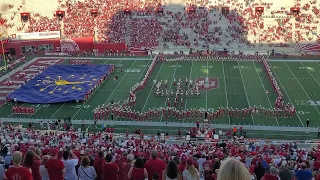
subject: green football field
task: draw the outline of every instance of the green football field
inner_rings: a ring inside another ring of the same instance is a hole
[[[218,87],[208,91],[202,91],[199,98],[186,98],[182,106],[178,105],[177,109],[181,110],[192,109],[200,109],[204,111],[212,111],[220,107],[231,107],[241,109],[250,106],[262,106],[266,108],[273,108],[276,96],[268,78],[260,62],[244,61],[178,61],[174,62],[158,62],[145,89],[137,94],[137,104],[134,109],[141,112],[166,106],[166,98],[156,97],[155,89],[153,86],[153,80],[168,80],[168,89],[174,89],[172,83],[174,77],[177,81],[180,77],[183,82],[188,78],[194,81],[198,78],[217,78]],[[240,124],[262,126],[260,125],[279,126],[305,126],[306,119],[310,119],[310,125],[316,127],[320,126],[320,119],[318,121],[320,101],[320,62],[294,59],[285,61],[279,60],[270,61],[271,68],[280,88],[284,95],[285,102],[293,103],[297,110],[297,115],[292,118],[271,118],[260,115],[249,116],[244,119],[230,118],[226,116],[217,119],[211,123],[220,124]],[[142,80],[152,60],[149,58],[119,58],[117,59],[92,59],[93,64],[115,64],[118,70],[123,68],[124,72],[116,71],[112,76],[118,75],[120,78],[116,81],[112,78],[106,80],[86,103],[31,104],[21,103],[17,104],[21,106],[34,106],[36,111],[34,115],[15,115],[11,113],[12,104],[6,104],[0,108],[0,118],[18,118],[41,119],[58,119],[70,116],[72,120],[88,120],[93,119],[93,109],[100,105],[110,103],[112,99],[116,102],[125,100],[128,96],[128,92],[131,87]],[[151,121],[163,122],[165,120],[160,117]],[[182,120],[182,122],[195,122],[195,119]],[[168,122],[180,121],[171,117]],[[126,119],[116,119],[123,122]],[[63,64],[68,64],[68,59]]]

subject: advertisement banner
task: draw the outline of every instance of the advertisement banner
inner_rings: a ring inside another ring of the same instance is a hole
[[[60,37],[60,31],[49,31],[47,32],[42,32],[26,33],[17,33],[16,36],[15,40],[29,40],[46,39],[59,39]]]

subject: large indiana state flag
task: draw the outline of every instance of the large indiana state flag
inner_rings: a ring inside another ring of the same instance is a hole
[[[107,74],[109,67],[110,69],[112,65],[53,65],[31,80],[19,89],[16,90],[9,95],[10,99],[17,98],[18,102],[35,103],[53,103],[66,102],[79,100],[84,100],[85,96],[89,90],[93,88],[103,76]]]

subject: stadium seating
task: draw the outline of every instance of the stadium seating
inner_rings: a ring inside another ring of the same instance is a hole
[[[266,170],[274,167],[282,171],[284,166],[290,170],[295,171],[299,171],[305,164],[307,169],[313,172],[315,179],[318,175],[319,165],[319,146],[301,149],[301,145],[293,141],[290,142],[255,140],[254,139],[245,141],[240,140],[234,141],[227,140],[219,142],[216,141],[196,144],[182,143],[179,139],[186,134],[178,129],[177,136],[169,136],[159,132],[158,134],[143,138],[143,132],[138,129],[134,130],[136,134],[122,134],[115,132],[114,127],[106,127],[104,132],[94,133],[80,133],[71,131],[67,132],[57,131],[53,129],[64,129],[65,125],[58,123],[40,122],[39,130],[32,129],[34,124],[30,124],[30,128],[23,128],[21,124],[13,126],[9,123],[1,122],[1,126],[2,130],[1,139],[7,148],[7,153],[1,155],[6,159],[11,157],[16,151],[20,151],[24,155],[29,151],[34,151],[40,157],[47,155],[52,155],[53,151],[58,150],[58,159],[62,158],[62,154],[72,146],[72,151],[80,160],[83,156],[87,156],[92,161],[98,161],[98,152],[102,151],[104,155],[111,153],[114,162],[119,166],[118,162],[128,163],[127,156],[131,153],[134,159],[141,158],[146,160],[151,159],[152,151],[156,151],[160,160],[167,163],[173,160],[177,163],[182,175],[184,170],[183,166],[188,161],[192,160],[193,164],[200,173],[203,173],[201,179],[213,179],[207,177],[208,173],[216,179],[219,171],[224,167],[219,165],[226,158],[233,158],[243,163],[252,177],[258,172],[254,170],[260,162]],[[246,131],[239,127],[232,135],[231,130],[225,131],[212,129],[212,133],[220,134],[220,136],[244,136]],[[201,133],[201,129],[194,127],[185,133]],[[5,166],[7,169],[13,162],[4,160]],[[155,167],[146,162],[145,167],[148,171],[150,166]],[[120,170],[117,174],[120,178],[122,173],[129,173]],[[168,141],[175,142],[171,145],[160,142]],[[270,173],[267,170],[264,174]]]
[[[8,13],[1,17],[0,24],[6,26],[11,34],[18,32],[27,32],[50,31],[61,30],[63,37],[71,38],[76,37],[94,37],[97,43],[113,43],[124,42],[130,47],[140,48],[141,47],[152,47],[156,49],[170,49],[174,50],[191,48],[196,49],[205,50],[209,48],[221,49],[225,48],[234,49],[245,48],[258,49],[264,48],[269,50],[275,47],[283,49],[293,49],[295,43],[318,40],[319,9],[316,4],[316,1],[307,1],[303,0],[298,3],[289,2],[278,4],[274,2],[262,3],[247,1],[232,1],[201,4],[179,4],[179,6],[174,6],[167,2],[161,5],[157,0],[144,2],[135,0],[135,1],[126,2],[110,1],[106,2],[101,0],[96,1],[88,0],[74,2],[70,1],[59,1],[52,4],[56,10],[61,10],[65,11],[65,16],[61,21],[54,15],[50,15],[45,11],[40,10],[32,14],[29,20],[25,25],[18,21],[16,15],[27,9],[26,5],[8,5]],[[297,16],[291,12],[291,7],[300,7],[300,12]],[[255,8],[260,6],[264,8],[264,12],[261,16],[257,13]],[[221,7],[229,7],[229,14],[222,14]],[[159,7],[163,8],[163,14],[158,14],[153,11]],[[194,12],[189,12],[188,7],[195,7]],[[90,11],[94,9],[98,10],[95,16]]]

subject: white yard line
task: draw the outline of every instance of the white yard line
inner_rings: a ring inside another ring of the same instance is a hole
[[[262,81],[256,66],[254,61],[251,62],[254,64],[255,69],[257,73],[262,86],[264,90],[265,93],[266,91],[266,89]],[[273,107],[268,95],[266,95],[271,108],[273,108]],[[279,125],[278,118],[276,117],[275,116],[278,127]]]
[[[242,81],[245,92],[246,97],[248,105],[249,107],[250,105],[250,103],[247,95],[247,91],[245,86],[242,74],[240,66],[239,61],[237,61],[238,65],[238,69],[239,69]],[[251,117],[253,124],[254,126],[255,124],[254,120],[251,114],[250,118]]]
[[[174,73],[172,77],[172,79],[170,83],[168,91],[169,91],[169,94],[171,89],[172,88],[173,80],[175,77],[175,76],[178,66],[179,62],[178,64],[179,61],[177,61]],[[166,99],[165,99],[163,108],[164,106],[165,108],[167,101],[166,103]],[[160,117],[160,122],[162,122],[162,120],[163,116]]]
[[[309,99],[310,100],[312,100],[304,88],[301,84],[299,80],[297,79],[295,75],[287,64],[288,63],[284,62],[289,70],[292,74],[301,87],[302,89],[305,93]],[[320,114],[319,110],[316,108],[316,106],[313,107],[317,110],[318,114]]]
[[[208,90],[206,90],[206,113],[208,110],[208,99],[207,101],[208,97]],[[208,63],[208,59],[207,62],[207,77],[206,75],[207,79],[209,74]]]
[[[111,96],[115,91],[117,88],[121,83],[125,76],[127,75],[128,71],[127,71],[117,85],[109,96],[107,100],[105,101],[107,102]],[[81,108],[79,108],[79,109],[74,115],[71,119],[73,120],[75,117],[80,111],[85,104],[87,104],[88,101],[89,103],[90,98],[94,95],[90,96],[86,102],[85,102]],[[135,64],[136,60],[132,63],[132,64],[129,69],[131,69],[134,64]],[[95,90],[97,91],[102,85],[101,85]],[[122,60],[118,63],[118,64],[122,62]]]
[[[151,94],[154,87],[153,84],[151,88],[151,89],[148,95],[143,107],[141,111],[142,112],[144,112],[145,107]],[[164,63],[162,62],[159,70],[157,74],[155,79],[157,79],[161,71],[162,67]]]
[[[190,62],[192,63],[189,77],[189,82],[192,77],[193,63],[193,61]],[[184,110],[186,111],[187,107],[188,97],[186,99],[185,106]],[[190,90],[190,85],[188,85],[188,90]],[[195,83],[195,82],[194,81],[194,83]]]
[[[51,116],[50,119],[52,119],[60,110],[65,104],[64,102],[59,108],[59,109],[54,112]],[[102,64],[108,64],[106,63],[110,60],[109,59],[104,63]],[[82,104],[80,108],[81,108],[85,105],[83,103],[83,106]],[[96,60],[94,59],[91,61],[93,62]]]
[[[226,79],[224,67],[224,61],[222,61],[223,73],[223,77],[224,75],[223,79],[224,77],[225,88],[226,100],[227,106],[229,109],[228,96],[228,95],[226,83]],[[230,126],[231,124],[231,120],[230,116],[228,116],[229,122]]]
[[[293,105],[293,104],[290,98],[285,89],[277,75],[277,74],[275,70],[271,71],[273,72],[279,83],[282,87],[284,92],[288,98],[289,102]],[[300,121],[303,127],[304,127],[304,125],[299,115],[299,113],[296,113],[298,118],[299,118]],[[270,64],[268,65],[271,67],[272,67]]]

